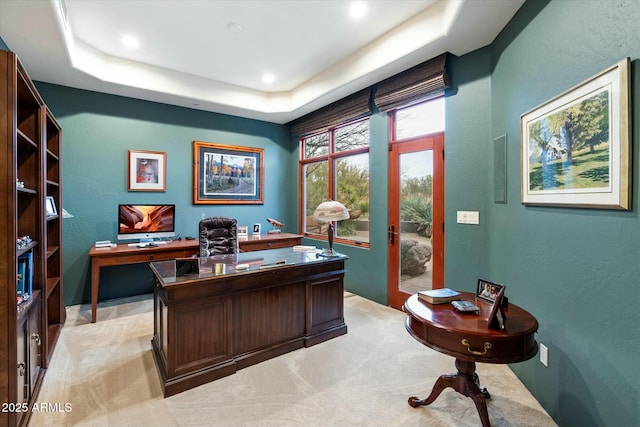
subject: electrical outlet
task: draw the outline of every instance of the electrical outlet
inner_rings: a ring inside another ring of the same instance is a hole
[[[540,361],[541,363],[547,367],[548,367],[548,347],[541,343],[540,343],[539,347]]]

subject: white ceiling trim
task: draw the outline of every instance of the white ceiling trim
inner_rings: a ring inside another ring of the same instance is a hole
[[[69,58],[73,67],[102,81],[183,98],[186,105],[198,106],[202,103],[220,104],[267,114],[292,112],[352,82],[357,81],[381,68],[446,37],[465,0],[441,1],[428,8],[351,56],[337,63],[292,91],[275,93],[258,91],[142,63],[105,54],[74,37],[70,25],[66,25],[63,0],[52,0],[53,11]]]
[[[187,69],[198,63],[199,45],[191,43],[199,32],[168,29],[174,48],[182,45],[183,71],[170,69],[172,62],[146,55],[137,60],[127,52],[128,59],[95,47],[73,35],[74,21],[66,22],[66,3],[62,0],[0,0],[0,36],[18,55],[34,80],[81,89],[278,123],[286,123],[447,51],[459,56],[490,44],[525,0],[423,0],[424,8],[418,9],[414,0],[411,6],[414,11],[405,18],[383,34],[371,32],[376,37],[350,54],[336,44],[335,39],[324,44],[309,39],[318,50],[307,55],[305,63],[286,70],[291,82],[303,81],[291,90],[277,92],[254,89],[251,72],[236,76],[233,67],[246,72],[248,55],[258,55],[286,62],[286,54],[278,44],[269,45],[266,51],[260,37],[282,40],[292,29],[261,29],[262,33],[250,32],[271,6],[293,24],[296,31],[301,32],[301,24],[315,18],[319,1],[309,1],[316,7],[301,7],[302,1],[285,6],[281,0],[260,1],[260,12],[241,7],[235,2],[222,2],[215,21],[221,40],[229,36],[218,28],[230,12],[229,20],[239,15],[240,22],[247,20],[247,34],[256,41],[242,53],[224,52],[228,67],[214,78],[203,76],[200,69]],[[153,38],[155,20],[166,24],[173,17],[161,14],[176,9],[155,7],[152,14],[140,14],[140,8],[127,9],[124,2],[112,1],[111,5],[104,3],[94,11],[84,3],[79,15],[69,15],[69,19],[83,19],[85,29],[94,22],[103,46],[116,52],[119,48],[108,37],[124,28],[101,27],[99,11],[108,10],[112,19],[119,13],[131,12],[128,18],[151,19],[140,28],[150,30]],[[318,23],[335,27],[342,34],[348,34],[343,25],[353,25],[344,19],[333,23],[333,15],[325,13]],[[401,1],[386,2],[381,10],[375,9],[380,20],[380,11],[403,6]],[[178,22],[188,22],[190,13],[199,12],[193,8],[185,8]],[[282,43],[299,49],[306,47],[302,39],[293,44]],[[147,60],[166,65],[148,65]],[[313,67],[309,67],[310,59],[316,57]],[[129,19],[127,25],[134,25],[137,21]],[[248,83],[241,86],[231,81]],[[209,14],[214,9],[204,8]],[[330,3],[335,6],[346,2]]]

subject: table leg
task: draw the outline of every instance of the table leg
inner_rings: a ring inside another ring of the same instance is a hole
[[[478,376],[475,371],[475,362],[465,361],[467,360],[456,359],[455,365],[458,370],[456,374],[445,374],[440,376],[436,382],[429,396],[423,400],[416,397],[410,397],[408,400],[409,405],[413,407],[428,405],[434,401],[441,393],[445,388],[450,387],[462,394],[472,399],[478,411],[483,427],[490,427],[490,423],[487,410],[486,401],[490,396],[486,388],[480,389]]]
[[[96,323],[97,317],[97,308],[99,289],[100,269],[100,265],[96,258],[93,258],[91,268],[91,310],[92,316],[91,323]]]

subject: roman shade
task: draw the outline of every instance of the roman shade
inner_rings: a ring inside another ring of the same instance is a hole
[[[374,102],[380,112],[386,112],[396,108],[419,102],[423,102],[440,96],[444,94],[444,90],[449,87],[448,77],[446,73],[446,61],[447,53],[422,63],[386,79],[378,83],[376,92],[374,98]]]
[[[370,103],[370,88],[367,88],[317,110],[306,115],[292,122],[291,131],[292,135],[300,137],[325,130],[345,122],[367,116],[371,114]]]

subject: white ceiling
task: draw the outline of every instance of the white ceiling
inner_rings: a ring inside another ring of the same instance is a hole
[[[285,123],[415,65],[447,51],[459,56],[490,44],[524,2],[519,0],[364,0],[367,12],[363,20],[349,18],[348,9],[353,2],[340,0],[127,0],[0,0],[0,35],[9,48],[17,53],[32,79],[72,87],[278,123]],[[131,34],[140,40],[140,48],[133,50],[122,45],[121,37]],[[275,78],[272,83],[263,83],[262,75],[270,72]]]

